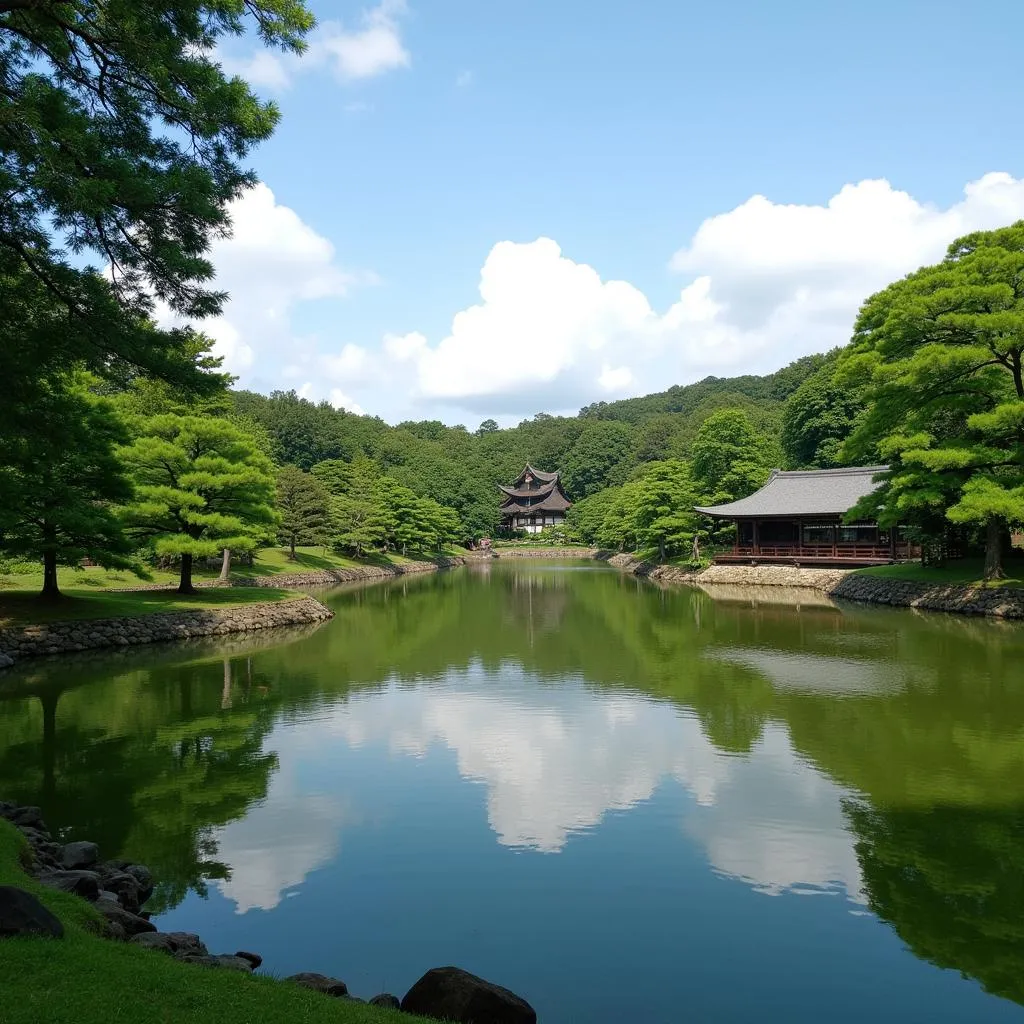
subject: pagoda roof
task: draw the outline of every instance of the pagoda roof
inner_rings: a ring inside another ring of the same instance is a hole
[[[541,512],[548,512],[565,511],[571,506],[571,502],[557,489],[553,489],[546,493],[542,501],[527,505],[522,504],[515,500],[506,501],[500,508],[501,513],[508,515],[517,514],[531,514]],[[536,491],[530,496],[539,496]]]
[[[498,484],[500,490],[510,497],[534,497],[546,495],[556,488],[558,482],[556,478],[539,487],[533,488],[525,488],[508,487]]]
[[[522,480],[528,473],[532,474],[538,480],[544,482],[549,482],[558,480],[560,475],[558,471],[551,473],[538,470],[528,463],[517,480]]]
[[[801,515],[819,515],[842,516],[882,484],[874,479],[889,470],[887,465],[787,472],[774,469],[767,482],[757,491],[747,497],[730,503],[706,507],[695,507],[696,511],[717,518],[750,518]]]

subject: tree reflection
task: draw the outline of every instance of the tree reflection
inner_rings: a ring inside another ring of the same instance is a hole
[[[977,979],[988,992],[1024,1004],[1024,810],[1019,806],[991,809],[941,806],[922,811],[878,810],[863,802],[847,800],[844,809],[856,840],[856,849],[871,910],[894,926],[898,935],[917,956],[936,965]]]

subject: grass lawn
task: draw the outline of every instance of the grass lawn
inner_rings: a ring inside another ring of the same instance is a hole
[[[79,898],[42,887],[21,870],[18,859],[24,847],[20,832],[0,819],[0,884],[14,885],[34,893],[65,923],[64,939],[22,938],[1,940],[4,978],[0,1017],[5,1024],[106,1024],[121,1022],[140,1024],[291,1024],[427,1024],[427,1019],[335,999],[269,978],[181,964],[166,954],[96,937],[89,929],[98,920],[93,908]],[[365,998],[375,993],[356,993]]]
[[[145,615],[154,613],[223,608],[239,605],[283,600],[300,596],[297,592],[274,588],[239,587],[202,589],[192,596],[179,595],[172,590],[161,590],[130,592],[111,590],[66,589],[62,599],[52,602],[40,600],[37,589],[29,591],[0,591],[0,627],[48,622]]]
[[[397,566],[418,560],[424,560],[437,556],[424,554],[406,557],[395,553],[387,555],[377,554],[358,559],[336,554],[317,547],[296,548],[296,560],[289,560],[287,548],[271,548],[260,550],[254,558],[253,566],[232,563],[232,574],[241,578],[307,572],[325,569],[347,569],[367,565],[383,566],[392,565]],[[58,569],[58,585],[68,593],[80,594],[115,589],[122,590],[157,584],[173,587],[178,583],[178,573],[160,569],[149,569],[141,578],[128,570],[106,570],[96,567],[81,569],[62,567]],[[43,587],[42,567],[36,574],[0,574],[0,605],[10,593],[38,593]],[[219,568],[197,567],[193,574],[194,581],[215,580],[219,575]],[[459,554],[456,549],[448,549],[440,554],[447,557]]]
[[[912,562],[874,567],[856,570],[860,574],[895,579],[941,584],[959,584],[977,586],[996,586],[1016,588],[1024,587],[1024,559],[1016,557],[1007,560],[1004,568],[1007,578],[991,584],[985,584],[983,580],[983,559],[975,558],[952,561],[942,568],[922,567],[919,562]]]

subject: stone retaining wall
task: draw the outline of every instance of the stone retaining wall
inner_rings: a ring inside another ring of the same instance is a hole
[[[592,548],[563,548],[554,547],[546,549],[525,549],[507,548],[493,549],[495,557],[502,558],[571,559],[593,559],[598,557],[600,549]]]
[[[256,586],[278,588],[333,585],[339,583],[388,578],[429,572],[465,565],[466,559],[462,557],[444,557],[426,562],[412,562],[383,566],[366,565],[347,568],[328,569],[296,573],[251,577],[233,576],[231,582],[233,586]]]
[[[1024,590],[998,587],[984,589],[963,585],[944,585],[913,581],[896,580],[866,575],[848,574],[828,590],[831,597],[849,600],[971,615],[982,615],[1011,619],[1024,619]]]
[[[50,624],[0,629],[0,652],[5,652],[10,659],[151,643],[245,632],[277,627],[324,622],[334,614],[318,601],[309,596],[283,601],[254,603],[230,608],[158,613],[127,617],[58,622]]]
[[[778,565],[713,565],[699,572],[672,566],[660,566],[640,561],[629,555],[615,555],[608,562],[626,571],[665,583],[683,583],[720,586],[802,588],[815,590],[834,598],[875,604],[1014,619],[1024,619],[1024,590],[1007,588],[983,588],[954,584],[944,585],[859,574],[847,569],[820,569]]]

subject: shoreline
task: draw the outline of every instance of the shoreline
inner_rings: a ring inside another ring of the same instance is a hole
[[[143,959],[135,962],[153,976],[168,969],[175,973],[175,988],[203,989],[220,977],[238,975],[251,979],[250,999],[259,1000],[269,984],[292,1005],[287,1016],[266,1015],[267,1020],[314,1019],[307,1011],[310,993],[327,1015],[332,1001],[351,1005],[353,1012],[337,1015],[337,1021],[389,1020],[375,1011],[399,1011],[408,1021],[454,1019],[466,1002],[472,1002],[491,1019],[517,1024],[536,1024],[536,1012],[524,999],[509,990],[454,966],[431,968],[401,998],[385,990],[363,998],[352,995],[343,979],[307,970],[280,978],[269,972],[252,977],[265,964],[261,954],[245,950],[213,954],[198,934],[184,931],[164,932],[152,921],[146,906],[160,882],[148,867],[134,860],[103,859],[98,844],[83,839],[64,843],[49,830],[40,807],[0,801],[0,858],[11,849],[3,830],[21,834],[14,850],[18,870],[12,874],[10,864],[0,862],[0,873],[15,884],[0,887],[0,909],[6,912],[0,943],[12,938],[62,943],[69,931],[86,933],[66,947],[71,956],[80,955],[82,938],[102,944],[109,987],[135,983],[135,972],[119,977],[117,972],[130,962],[119,959],[122,954]],[[352,1003],[369,1008],[365,1016]]]
[[[333,612],[311,595],[296,594],[294,598],[253,603],[225,609],[201,609],[75,620],[59,620],[43,624],[0,627],[0,670],[10,667],[23,658],[29,658],[243,633],[285,626],[319,624],[333,618]],[[287,589],[298,587],[332,586],[341,583],[374,580],[438,571],[466,564],[466,559],[459,557],[444,557],[429,561],[405,563],[393,566],[367,566],[255,577],[232,577],[232,587]],[[203,582],[199,586],[214,587],[218,581]],[[139,590],[171,589],[146,587]]]
[[[831,598],[859,603],[1016,620],[1024,620],[1024,589],[999,587],[985,588],[963,584],[932,583],[857,574],[851,569],[822,569],[777,565],[713,565],[698,571],[641,561],[626,553],[608,558],[609,563],[626,572],[665,584],[800,588],[819,592]]]

